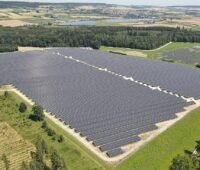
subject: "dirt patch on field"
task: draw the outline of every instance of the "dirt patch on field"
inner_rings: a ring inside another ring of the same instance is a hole
[[[44,50],[44,48],[34,47],[18,47],[18,51],[22,52],[35,51],[40,51]]]
[[[109,50],[113,52],[122,53],[130,56],[141,57],[145,57],[143,58],[147,57],[147,54],[144,53],[139,51],[129,50],[130,49],[126,50]]]
[[[1,22],[0,20],[0,25],[6,27],[14,27],[28,25],[32,25],[34,24],[30,23],[18,20],[2,20]]]
[[[140,57],[147,57],[147,54],[137,51],[127,51],[126,54],[128,55]]]
[[[89,6],[85,5],[86,6],[81,6],[75,9],[82,10],[92,10],[97,9],[95,7],[91,6],[87,5]]]
[[[136,22],[138,23],[121,23],[119,24],[123,26],[127,26],[142,27],[171,27],[176,28],[177,26],[181,26],[181,23],[180,25],[176,23],[172,24],[164,23],[149,23],[151,24],[140,22]]]

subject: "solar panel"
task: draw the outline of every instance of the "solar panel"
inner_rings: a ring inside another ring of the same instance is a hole
[[[119,155],[123,153],[123,151],[119,148],[115,149],[107,152],[107,155],[110,157],[114,157]]]
[[[170,91],[179,93],[186,96],[198,97],[200,94],[198,88],[195,90],[199,82],[197,79],[200,74],[197,70],[190,69],[182,66],[170,65],[157,62],[128,58],[117,55],[103,53],[93,50],[86,50],[75,48],[68,48],[64,49],[54,49],[36,52],[12,53],[0,54],[0,84],[13,84],[21,91],[34,101],[41,104],[45,109],[53,114],[83,136],[87,137],[87,140],[91,141],[110,157],[116,156],[123,153],[120,147],[139,141],[139,134],[156,129],[156,123],[176,118],[175,113],[184,111],[184,107],[194,104],[193,102],[186,102],[183,98],[168,94]],[[158,85],[168,90],[167,93],[149,88],[147,84],[155,86]],[[133,77],[144,83],[139,84],[133,81],[128,81],[129,77]],[[56,53],[58,52],[67,56],[67,58]],[[124,80],[121,75],[126,76]],[[112,75],[109,70],[113,71]]]

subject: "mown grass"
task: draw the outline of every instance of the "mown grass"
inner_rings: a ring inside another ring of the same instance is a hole
[[[200,139],[200,108],[199,108],[190,113],[180,121],[159,136],[154,140],[147,144],[140,150],[138,152],[131,156],[116,168],[118,170],[166,170],[170,167],[171,160],[178,154],[184,155],[184,150],[193,150],[194,147],[196,143],[194,142]]]
[[[52,147],[57,150],[61,157],[63,157],[68,168],[69,169],[75,170],[79,169],[84,170],[94,170],[105,169],[105,167],[100,163],[98,159],[83,146],[77,142],[76,144],[73,139],[66,133],[51,121],[46,118],[44,119],[48,122],[48,126],[55,130],[57,135],[63,135],[65,139],[64,143],[60,143],[56,140],[53,140],[51,136],[50,138],[45,131],[41,128],[42,122],[34,122],[28,118],[28,117],[31,112],[31,107],[27,102],[28,108],[28,109],[26,113],[20,113],[18,110],[18,106],[21,101],[22,103],[22,99],[20,97],[13,93],[9,92],[9,96],[4,100],[0,100],[0,120],[7,122],[10,126],[14,128],[23,138],[33,143],[35,143],[37,140],[39,136],[46,142],[50,149]],[[3,93],[0,93],[1,97]]]

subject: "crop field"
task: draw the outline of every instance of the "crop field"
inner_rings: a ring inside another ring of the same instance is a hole
[[[31,160],[31,151],[33,151],[35,150],[34,145],[30,143],[25,140],[12,128],[6,123],[0,120],[0,157],[5,154],[9,162],[10,168],[12,170],[20,169],[21,165],[23,161],[28,162]],[[6,169],[4,163],[2,159],[0,159],[0,169],[2,170]]]
[[[98,149],[100,154],[110,157],[119,157],[127,152],[121,147],[141,141],[140,134],[157,129],[156,123],[174,119],[178,116],[174,113],[183,112],[185,107],[195,104],[195,99],[200,99],[200,71],[180,65],[175,65],[158,61],[151,61],[143,59],[122,57],[121,55],[103,53],[95,50],[76,48],[56,48],[43,51],[31,52],[20,52],[0,54],[0,85],[12,84],[29,97],[38,103],[42,104],[47,111],[51,112],[82,136],[86,137],[86,142],[91,141],[94,147]]]
[[[160,58],[164,60],[169,60],[173,61],[178,62],[189,64],[191,64],[200,63],[200,46],[193,46],[195,47],[188,48],[184,48],[168,52],[162,53],[160,54]]]

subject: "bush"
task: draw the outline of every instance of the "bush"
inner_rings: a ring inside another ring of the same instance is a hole
[[[4,93],[4,97],[7,98],[9,94],[8,91],[5,91]]]
[[[32,115],[31,114],[29,118],[33,120],[34,121],[40,121],[44,120],[44,114],[42,106],[38,105],[34,105],[32,109],[33,114]]]
[[[64,138],[61,134],[58,138],[58,142],[60,143],[64,142]]]
[[[48,127],[48,126],[46,122],[45,120],[42,124],[41,128],[45,129],[45,131]]]
[[[21,104],[20,102],[19,111],[22,113],[26,112],[27,108],[26,104],[22,102]]]
[[[196,68],[200,68],[200,63],[197,63],[195,64]]]
[[[47,130],[46,128],[48,136],[54,136],[56,134],[55,131],[49,128]]]

